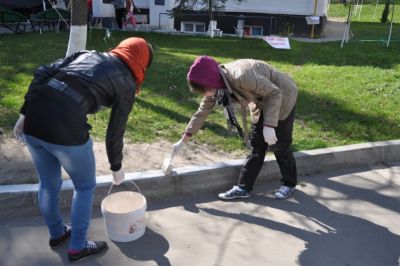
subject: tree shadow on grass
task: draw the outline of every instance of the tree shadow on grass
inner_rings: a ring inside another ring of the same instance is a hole
[[[269,47],[263,40],[228,38],[216,39],[194,36],[174,36],[155,33],[147,34],[141,33],[137,36],[142,36],[154,44],[155,50],[154,65],[149,69],[148,78],[145,84],[147,90],[161,97],[167,97],[174,101],[181,101],[185,98],[185,105],[194,113],[198,105],[186,86],[186,74],[193,60],[197,55],[206,54],[217,57],[220,62],[227,62],[241,58],[250,58],[255,56],[262,60],[296,65],[309,64],[341,66],[351,65],[356,66],[373,66],[379,68],[391,68],[397,65],[400,60],[400,53],[394,52],[397,44],[391,48],[365,45],[363,49],[369,53],[354,53],[354,49],[341,49],[337,43],[331,44],[314,44],[293,42],[293,49],[289,51],[275,50]],[[298,117],[307,121],[317,121],[321,126],[321,130],[343,132],[339,135],[347,136],[353,141],[367,141],[376,140],[381,137],[371,137],[377,132],[386,139],[390,139],[399,132],[396,126],[398,122],[378,116],[367,116],[347,110],[341,102],[336,106],[326,106],[334,102],[329,99],[321,99],[301,91],[298,103]],[[7,62],[7,73],[14,73],[9,77],[12,82],[17,82],[16,73],[25,73],[30,74],[40,64],[49,63],[58,58],[64,56],[65,43],[59,40],[67,40],[67,33],[58,34],[49,32],[42,36],[32,33],[21,36],[1,36],[0,42],[4,47],[0,53],[0,62]],[[4,112],[0,110],[0,122],[10,129],[17,117],[18,109],[13,107],[8,111]],[[106,50],[103,43],[99,43],[93,39],[90,43],[90,49]],[[169,112],[169,116],[183,123],[189,121],[185,116]],[[353,130],[350,134],[346,128],[351,122],[360,126],[364,131]],[[116,43],[127,37],[128,33],[114,33]],[[207,125],[214,131],[225,132],[225,128],[219,125]],[[374,127],[368,128],[368,124],[376,125],[379,121],[383,126],[382,132]],[[310,115],[306,105],[315,105],[316,111]],[[1,85],[1,91],[11,91],[5,85]],[[14,51],[21,51],[16,55]],[[1,81],[0,84],[8,84]],[[100,34],[95,38],[100,38]],[[167,75],[168,71],[172,72]]]
[[[163,116],[164,117],[168,117],[170,119],[174,120],[178,123],[182,123],[184,124],[189,122],[194,111],[192,113],[188,113],[188,116],[183,115],[162,106],[153,104],[140,98],[136,99],[137,103],[144,107],[144,108],[148,108],[160,115],[159,116],[161,120]],[[205,122],[203,128],[207,128],[215,133],[215,134],[225,136],[229,135],[227,128],[215,123],[213,123]],[[200,104],[193,102],[192,106],[197,106]],[[134,130],[133,126],[132,126],[131,130],[135,131]],[[127,128],[130,128],[129,124]]]
[[[295,123],[302,127],[311,124],[317,125],[316,130],[322,134],[330,132],[334,134],[332,138],[337,138],[337,140],[345,140],[352,143],[358,142],[377,141],[395,139],[400,135],[400,121],[388,118],[382,115],[376,114],[363,114],[361,110],[358,112],[350,109],[348,104],[340,100],[317,96],[305,91],[300,90],[299,94],[298,103],[296,109],[296,118]]]
[[[315,142],[311,148],[323,148],[331,145],[333,139],[347,143],[351,143],[377,141],[395,139],[400,135],[400,122],[378,114],[364,114],[350,109],[347,103],[327,97],[317,96],[305,91],[300,90],[299,97],[296,109],[296,117],[295,124],[305,128],[313,127],[314,135],[319,134],[314,139]],[[160,115],[160,119],[165,116],[176,121],[176,122],[185,124],[189,122],[191,116],[197,109],[198,103],[193,100],[189,100],[185,104],[192,107],[192,111],[188,111],[187,116],[178,113],[169,109],[138,98],[137,100],[139,104],[156,112]],[[229,137],[229,133],[225,126],[221,124],[206,122],[203,128],[207,128],[219,136]],[[305,145],[294,140],[294,145]],[[215,109],[219,108],[216,105]]]

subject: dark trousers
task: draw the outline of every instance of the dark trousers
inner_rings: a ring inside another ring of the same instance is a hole
[[[297,175],[296,162],[291,148],[293,127],[295,115],[295,107],[293,109],[287,118],[278,122],[278,126],[275,128],[276,136],[278,140],[276,144],[269,146],[270,150],[274,153],[282,176],[281,181],[282,185],[293,187],[297,186]],[[265,155],[269,145],[265,142],[263,134],[263,117],[261,116],[257,124],[252,125],[250,136],[250,142],[252,149],[251,153],[247,158],[245,164],[242,168],[239,178],[239,186],[243,187],[248,191],[252,190],[257,177],[263,165]]]
[[[116,19],[119,29],[122,29],[123,27],[123,22],[125,19],[125,14],[126,16],[125,9],[126,8],[119,8],[115,10]]]

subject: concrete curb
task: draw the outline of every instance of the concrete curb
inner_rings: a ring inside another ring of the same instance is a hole
[[[134,181],[141,189],[142,194],[149,200],[207,192],[221,191],[229,188],[236,183],[239,172],[244,160],[233,160],[202,166],[191,166],[176,168],[172,174],[166,177],[161,170],[128,173],[125,179]],[[400,140],[373,142],[296,152],[295,154],[299,176],[332,170],[400,160]],[[37,203],[38,184],[22,184],[20,185],[8,185],[0,186],[0,217],[19,217],[39,214]],[[264,162],[264,166],[256,182],[263,180],[279,179],[280,175],[278,166],[273,156],[267,156]],[[98,176],[94,202],[94,207],[99,207],[102,199],[106,196],[110,188],[112,176]],[[73,190],[72,182],[68,180],[63,183],[60,199],[61,209],[66,210],[70,208]],[[112,192],[124,190],[136,190],[130,182],[125,181],[121,186],[113,187]]]

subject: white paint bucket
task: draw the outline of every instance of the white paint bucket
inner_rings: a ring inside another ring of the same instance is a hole
[[[102,200],[101,207],[101,211],[102,211],[106,234],[111,240],[119,242],[128,242],[133,241],[141,237],[145,232],[145,214],[147,206],[145,197],[141,193],[126,191],[111,194]]]

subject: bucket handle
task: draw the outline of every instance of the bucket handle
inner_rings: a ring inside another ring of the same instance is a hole
[[[140,189],[137,184],[133,181],[129,179],[127,180],[130,181],[137,189],[140,194],[142,194]],[[112,182],[109,190],[107,194],[107,196],[110,195],[112,189],[114,185]]]

